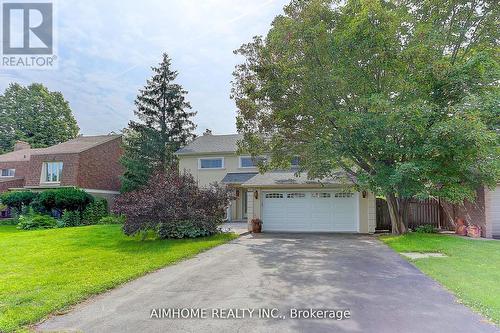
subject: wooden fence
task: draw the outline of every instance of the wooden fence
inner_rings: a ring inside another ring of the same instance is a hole
[[[405,223],[409,228],[413,229],[419,226],[428,224],[432,225],[436,228],[443,229],[448,229],[452,228],[447,221],[445,214],[439,200],[433,199],[420,200],[412,199],[403,199],[401,203],[402,212]],[[391,224],[386,199],[376,198],[376,212],[377,230],[391,230]]]

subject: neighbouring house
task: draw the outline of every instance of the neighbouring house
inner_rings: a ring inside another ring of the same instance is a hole
[[[109,201],[119,194],[120,182],[120,177],[122,173],[122,165],[118,162],[122,152],[121,147],[121,135],[101,135],[99,136],[81,136],[63,143],[45,148],[32,149],[27,143],[20,141],[16,142],[14,151],[0,155],[0,193],[10,190],[26,190],[41,191],[47,189],[65,187],[79,187],[93,195],[105,198]]]
[[[237,141],[242,139],[241,134],[225,135],[213,135],[209,131],[175,153],[179,159],[179,169],[191,173],[202,187],[214,182],[220,182],[233,188],[236,199],[232,201],[228,211],[228,219],[232,221],[244,221],[248,223],[255,218],[263,220],[263,231],[310,232],[331,232],[374,233],[376,224],[375,199],[374,193],[353,191],[347,178],[340,173],[334,178],[318,180],[309,180],[305,174],[297,175],[294,170],[282,170],[260,174],[253,159],[249,156],[237,154]],[[292,160],[292,168],[299,162]]]

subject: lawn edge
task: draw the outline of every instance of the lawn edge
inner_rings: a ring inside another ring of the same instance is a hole
[[[53,317],[59,315],[64,315],[70,312],[79,306],[91,302],[96,298],[101,296],[113,290],[123,286],[133,281],[145,276],[159,271],[168,267],[176,265],[184,261],[192,259],[201,254],[223,245],[233,242],[242,236],[232,231],[235,237],[223,243],[219,244],[203,249],[198,252],[174,261],[166,265],[144,272],[140,273],[105,289],[96,293],[90,293],[85,297],[78,301],[54,310],[36,322],[22,325],[10,332],[18,333],[23,332],[37,332],[36,327]]]
[[[483,320],[492,325],[500,329],[500,319],[497,323],[493,318],[490,318],[480,311],[469,302],[459,297],[454,291],[450,289],[432,276],[423,271],[416,265],[415,266],[415,261],[421,259],[412,259],[407,257],[403,255],[397,251],[388,244],[382,240],[382,237],[378,236],[377,239],[383,244],[393,251],[423,274],[430,278],[442,287],[451,294],[452,294],[457,301],[471,310],[475,313],[481,316]],[[429,253],[432,251],[414,251],[420,253]],[[444,253],[441,251],[433,251],[435,252]]]

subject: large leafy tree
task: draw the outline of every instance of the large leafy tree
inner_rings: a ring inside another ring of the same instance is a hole
[[[286,166],[291,157],[297,155],[301,157],[301,171],[307,171],[310,178],[330,176],[342,168],[359,189],[368,189],[387,198],[394,233],[402,233],[407,229],[402,219],[400,199],[407,197],[440,197],[453,203],[474,198],[477,186],[494,184],[499,178],[498,122],[499,116],[499,62],[498,31],[499,7],[495,1],[403,1],[354,0],[343,2],[323,0],[295,0],[285,7],[284,14],[276,17],[268,34],[242,46],[238,51],[246,60],[235,69],[232,95],[239,109],[238,128],[245,136],[240,148],[257,155],[267,152],[271,156],[269,168]]]
[[[0,153],[11,151],[16,140],[20,140],[25,141],[38,148],[50,146],[74,138],[78,135],[79,129],[68,103],[60,92],[51,92],[46,87],[41,84],[35,83],[25,87],[13,82],[0,97]]]
[[[195,125],[191,119],[196,113],[190,111],[191,107],[185,96],[187,92],[178,84],[174,82],[178,73],[171,69],[171,61],[167,54],[163,54],[162,62],[156,67],[152,67],[153,75],[147,82],[146,86],[141,90],[135,102],[136,108],[134,112],[139,121],[130,121],[124,137],[124,153],[122,160],[125,170],[122,180],[122,191],[127,192],[146,184],[153,171],[167,171],[176,163],[174,152],[194,138]]]

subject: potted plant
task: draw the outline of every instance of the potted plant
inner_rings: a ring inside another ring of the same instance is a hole
[[[457,235],[466,236],[467,234],[467,228],[466,221],[462,218],[457,218],[456,223],[455,232]]]
[[[480,238],[481,236],[481,227],[477,225],[471,225],[467,227],[467,236],[473,238]]]
[[[260,219],[256,218],[255,218],[251,220],[251,223],[252,233],[261,233],[262,229],[262,221]]]

